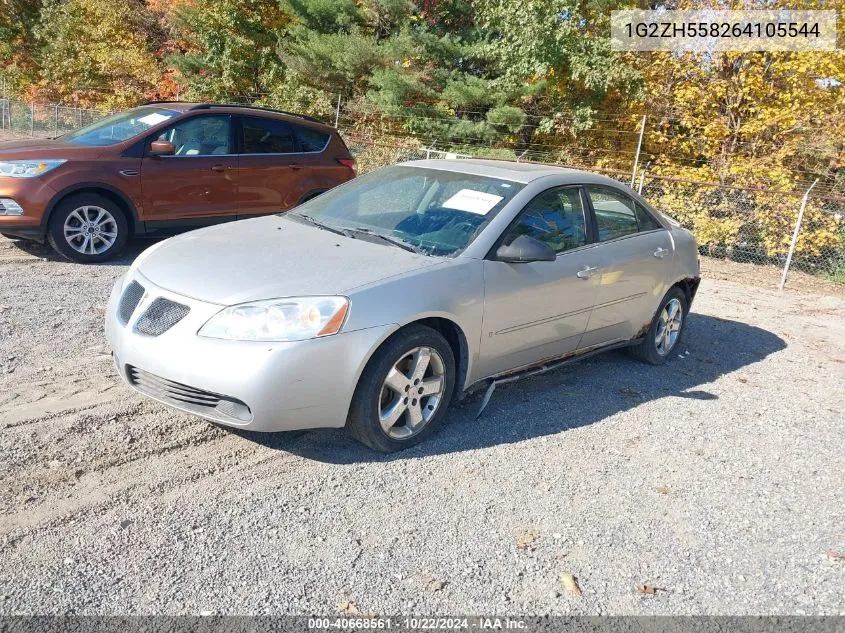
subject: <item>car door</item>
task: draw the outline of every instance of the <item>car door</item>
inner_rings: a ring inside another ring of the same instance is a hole
[[[148,139],[147,151],[151,141],[159,139],[171,142],[175,148],[175,154],[167,156],[153,156],[146,151],[141,163],[140,174],[144,219],[151,221],[165,221],[236,215],[238,193],[237,172],[237,157],[233,150],[232,118],[228,115],[202,114],[181,120],[153,138]]]
[[[247,216],[262,214],[277,213],[295,206],[309,191],[308,179],[312,176],[312,166],[319,153],[302,152],[292,124],[279,119],[244,115],[240,119],[240,137],[239,176],[240,196],[238,214]]]
[[[595,224],[595,232],[599,242],[597,247],[602,253],[604,264],[595,306],[580,346],[587,347],[627,340],[640,335],[650,322],[667,288],[667,280],[674,253],[674,247],[670,234],[652,215],[648,210],[620,189],[609,186],[587,185],[585,189]]]
[[[497,245],[508,244],[521,235],[526,235],[547,243],[557,254],[556,260],[551,262],[507,263],[490,259],[484,261],[485,299],[479,362],[479,374],[489,376],[567,354],[576,350],[587,325],[601,275],[602,265],[594,244],[581,188],[577,186],[554,187],[538,195],[528,204],[505,232]]]

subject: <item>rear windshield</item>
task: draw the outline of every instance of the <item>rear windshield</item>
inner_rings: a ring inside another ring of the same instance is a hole
[[[125,141],[145,132],[151,128],[176,116],[180,112],[157,107],[143,106],[114,114],[94,123],[71,132],[62,136],[61,140],[73,144],[91,146],[107,146]]]

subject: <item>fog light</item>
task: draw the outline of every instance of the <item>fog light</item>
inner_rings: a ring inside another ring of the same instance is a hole
[[[4,198],[0,198],[0,215],[4,215],[17,216],[22,215],[23,211],[22,207],[12,199]]]

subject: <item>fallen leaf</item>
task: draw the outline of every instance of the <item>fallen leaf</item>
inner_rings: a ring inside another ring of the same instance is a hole
[[[445,586],[445,582],[439,580],[432,576],[424,576],[422,579],[424,584],[427,588],[433,592],[441,591]]]
[[[353,602],[346,600],[344,600],[339,603],[337,607],[339,611],[346,613],[354,614],[358,614],[359,612],[357,605]]]
[[[664,495],[668,495],[670,491],[669,487],[664,484],[657,488],[656,487],[657,492]]]
[[[658,587],[648,584],[641,584],[636,586],[637,591],[641,594],[648,595],[655,595],[659,591],[665,591],[665,588]]]
[[[827,554],[828,558],[833,561],[838,561],[845,560],[845,554],[843,554],[839,552],[832,551],[828,551]]]
[[[516,548],[522,550],[529,550],[533,549],[539,537],[539,531],[533,528],[526,528],[519,531],[516,536]]]
[[[572,574],[568,573],[561,573],[559,577],[561,583],[565,590],[570,593],[576,595],[581,595],[582,592],[577,582],[576,578]]]
[[[748,382],[748,379],[743,377],[737,377],[737,380],[743,384]]]

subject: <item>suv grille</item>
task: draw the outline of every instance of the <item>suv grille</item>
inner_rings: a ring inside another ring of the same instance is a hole
[[[149,307],[136,322],[134,329],[138,333],[150,336],[156,336],[160,335],[168,330],[185,317],[190,311],[189,307],[169,300],[165,298],[159,297],[152,302]]]
[[[166,403],[174,407],[207,416],[219,418],[232,418],[245,422],[252,420],[252,413],[248,406],[239,400],[165,379],[127,364],[126,370],[129,383],[139,391]]]
[[[125,290],[120,300],[117,313],[120,321],[123,325],[127,324],[138,304],[143,297],[145,290],[143,286],[136,281],[132,281]]]

